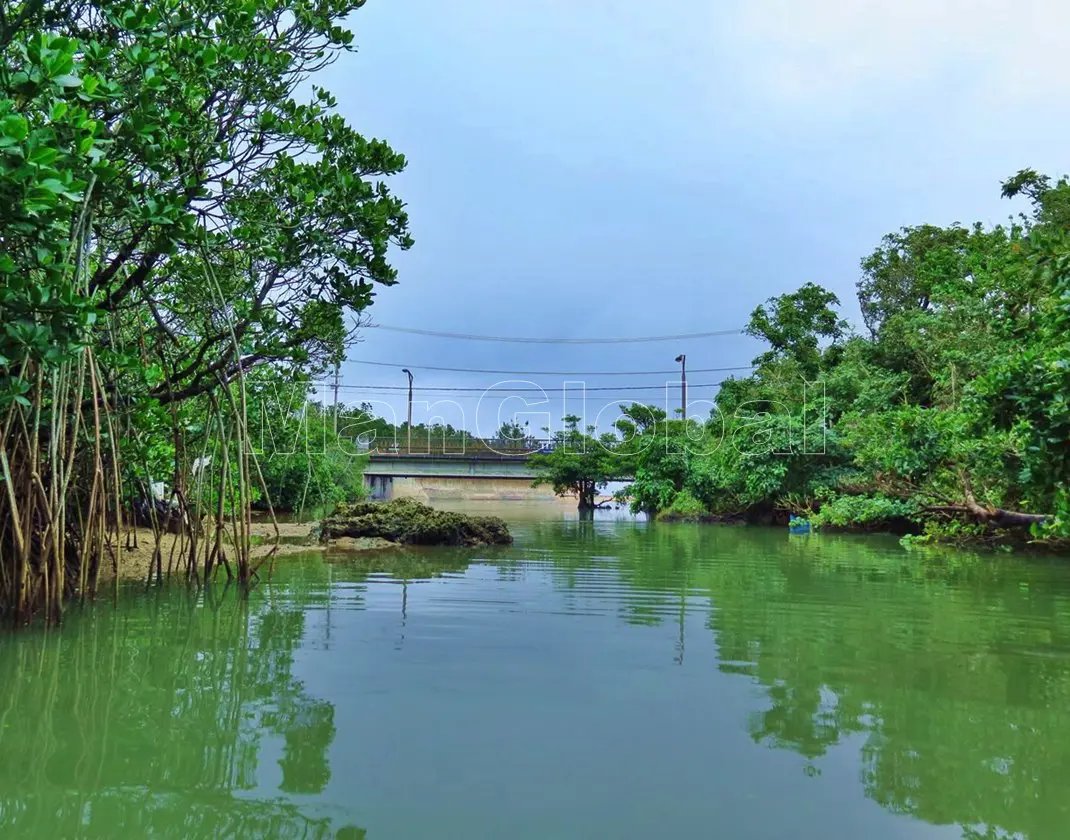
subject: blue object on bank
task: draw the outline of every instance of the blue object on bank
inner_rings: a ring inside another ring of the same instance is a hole
[[[806,534],[811,532],[811,526],[809,521],[792,515],[789,520],[789,532],[792,534]]]

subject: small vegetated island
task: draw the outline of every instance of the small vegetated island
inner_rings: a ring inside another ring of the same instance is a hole
[[[504,520],[491,516],[475,516],[454,512],[438,510],[412,499],[402,498],[386,502],[365,502],[339,505],[332,514],[324,519],[320,527],[321,540],[342,547],[387,547],[393,545],[432,546],[483,546],[512,544],[512,538]],[[373,541],[354,544],[348,541]]]

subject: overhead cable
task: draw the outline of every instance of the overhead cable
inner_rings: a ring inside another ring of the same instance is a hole
[[[679,369],[669,370],[587,372],[581,371],[525,371],[486,369],[477,369],[396,363],[351,359],[350,363],[381,367],[464,373],[540,376],[616,376],[679,375]],[[704,368],[693,368],[688,371],[691,373],[730,372],[754,369],[752,364],[743,366]]]
[[[606,386],[588,387],[578,382],[576,388],[502,388],[501,391],[506,394],[517,393],[547,393],[560,392],[576,394],[586,392],[598,392],[647,391],[678,387],[678,382],[670,382],[663,385],[624,386]],[[497,386],[490,386],[485,388],[471,387],[415,387],[413,393],[432,392],[457,392],[486,393],[493,392]],[[372,385],[354,385],[338,384],[338,388],[349,390],[358,390],[368,392],[381,391],[389,393],[403,393],[408,391],[408,386]],[[688,384],[689,389],[719,387],[723,382]],[[330,383],[322,382],[310,384],[328,388],[337,387]]]
[[[367,327],[369,328],[401,333],[434,337],[478,341],[535,344],[571,344],[575,345],[594,344],[613,344],[657,342],[698,339],[741,334],[743,330],[735,329],[668,335],[636,337],[602,338],[548,338],[478,335],[374,324]]]

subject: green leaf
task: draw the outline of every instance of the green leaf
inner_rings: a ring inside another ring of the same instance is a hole
[[[66,185],[57,179],[53,178],[46,178],[40,182],[37,186],[57,195],[65,193],[67,189]]]
[[[25,139],[29,129],[27,120],[19,114],[8,114],[0,123],[0,130],[2,130],[3,134],[17,141],[21,141]]]
[[[82,84],[82,79],[70,74],[65,74],[55,78],[54,82],[59,85],[66,88],[79,88]]]
[[[58,156],[58,151],[54,148],[46,146],[40,146],[33,149],[27,157],[27,162],[40,166],[46,166],[52,164]]]

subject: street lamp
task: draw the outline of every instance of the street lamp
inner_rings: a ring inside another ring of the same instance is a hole
[[[675,359],[676,362],[681,364],[681,399],[682,419],[686,421],[687,413],[687,395],[686,372],[686,354],[680,354]]]
[[[413,381],[413,374],[407,369],[401,369],[408,377],[408,399],[407,422],[407,454],[411,454],[412,415]]]

